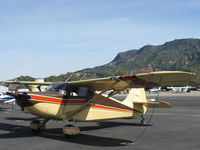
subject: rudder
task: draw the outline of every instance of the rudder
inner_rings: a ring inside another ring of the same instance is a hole
[[[141,112],[142,115],[146,113],[147,109],[147,107],[143,104],[141,103],[145,103],[147,102],[146,97],[145,91],[144,88],[134,88],[132,89],[131,89],[128,95],[124,101],[123,100],[123,104],[127,105],[128,106],[137,110],[139,111],[137,112]]]

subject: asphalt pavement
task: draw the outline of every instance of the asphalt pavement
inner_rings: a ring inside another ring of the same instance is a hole
[[[159,94],[158,100],[164,100],[169,102],[174,106],[169,109],[150,109],[145,117],[146,123],[145,127],[140,125],[140,118],[138,117],[130,119],[121,119],[97,122],[75,122],[76,126],[80,126],[82,133],[73,139],[68,139],[63,136],[62,131],[63,123],[60,121],[51,121],[47,124],[47,128],[40,134],[33,134],[30,130],[29,125],[30,121],[37,119],[37,117],[20,111],[19,107],[12,109],[8,106],[1,107],[0,112],[0,146],[1,150],[45,150],[66,149],[73,150],[98,149],[129,150],[179,150],[177,149],[186,150],[199,150],[200,148],[200,92],[191,92],[193,93],[167,94],[168,93]],[[147,94],[148,98],[156,98],[158,94]],[[123,96],[118,96],[119,100],[123,98]]]

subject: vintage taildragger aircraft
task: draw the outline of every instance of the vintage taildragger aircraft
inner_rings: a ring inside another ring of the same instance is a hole
[[[85,80],[65,82],[59,82],[55,83],[47,82],[39,83],[41,82],[13,81],[9,81],[3,82],[9,84],[23,84],[28,86],[37,85],[39,90],[41,86],[50,86],[45,92],[32,92],[32,91],[25,93],[16,92],[11,94],[16,98],[17,103],[22,109],[22,110],[38,116],[44,118],[43,122],[33,121],[31,122],[30,127],[33,132],[39,132],[45,128],[45,124],[51,119],[59,120],[63,120],[64,126],[63,131],[66,136],[69,137],[80,133],[80,129],[71,124],[70,121],[93,121],[113,119],[122,118],[130,118],[134,116],[141,116],[141,124],[145,123],[144,122],[144,115],[147,111],[147,108],[170,108],[171,106],[169,103],[161,101],[159,102],[151,102],[147,101],[144,89],[145,87],[149,88],[163,86],[179,86],[186,85],[194,78],[194,74],[186,72],[168,71],[164,71],[160,72],[142,73],[141,74],[118,76]],[[128,88],[130,89],[128,96],[122,101],[113,98],[112,96]],[[104,94],[109,91],[111,91],[107,94]]]

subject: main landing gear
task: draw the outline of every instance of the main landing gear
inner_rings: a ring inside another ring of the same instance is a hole
[[[80,129],[77,127],[71,124],[70,123],[68,120],[69,119],[63,119],[64,127],[63,126],[63,131],[64,135],[68,138],[72,138],[76,135],[80,133]],[[46,123],[50,120],[49,118],[45,118],[42,122],[38,121],[35,121],[37,120],[31,122],[30,125],[30,127],[33,133],[40,133],[42,129],[45,129],[46,125]]]
[[[49,118],[45,118],[42,122],[36,120],[31,122],[30,125],[30,127],[33,133],[40,133],[42,129],[45,129],[46,125],[46,124],[50,119]]]
[[[63,131],[64,135],[68,138],[73,138],[75,135],[80,134],[80,129],[77,127],[71,124],[70,123],[67,119],[63,119],[64,126]]]

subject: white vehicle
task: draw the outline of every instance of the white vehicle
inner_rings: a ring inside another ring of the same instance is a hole
[[[0,93],[0,103],[5,104],[12,104],[12,107],[15,107],[15,98],[12,96],[6,95],[5,93],[1,92]]]

